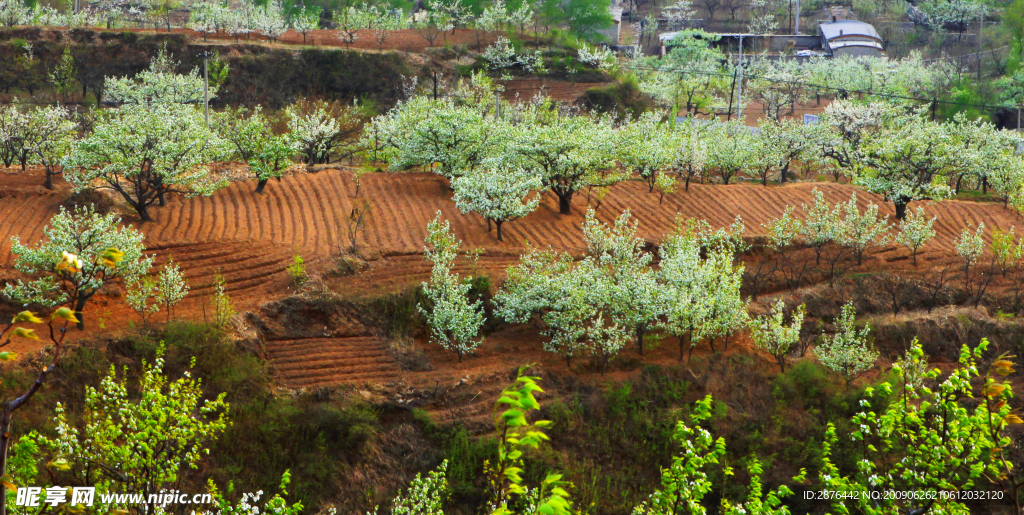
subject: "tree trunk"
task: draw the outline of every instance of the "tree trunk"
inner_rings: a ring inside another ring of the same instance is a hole
[[[76,327],[80,330],[84,330],[84,316],[82,312],[86,303],[88,300],[87,296],[81,295],[76,301],[74,309],[75,311],[75,316],[78,320]]]
[[[159,187],[158,192],[158,205],[161,206],[166,206],[166,201],[164,188],[163,187]]]
[[[152,222],[154,221],[148,212],[148,207],[142,204],[138,204],[134,206],[137,212],[140,217],[140,221],[144,223],[148,222]]]
[[[571,202],[574,191],[569,191],[563,194],[557,194],[559,201],[559,210],[560,214],[567,215],[571,214]]]
[[[499,241],[503,241],[502,228],[503,221],[501,221],[495,220],[495,222],[497,238]]]
[[[894,201],[895,209],[895,216],[897,220],[904,220],[906,216],[906,210],[909,200],[905,197],[900,197]]]
[[[641,325],[636,328],[636,334],[639,352],[640,356],[644,354],[644,341],[645,325]]]
[[[52,179],[53,173],[47,168],[45,175],[44,187],[48,190],[53,190],[54,188]]]
[[[257,184],[255,191],[258,194],[263,194],[264,190],[265,187],[268,181],[268,179],[260,179]]]

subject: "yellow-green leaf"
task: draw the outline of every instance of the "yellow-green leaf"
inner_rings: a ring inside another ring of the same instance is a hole
[[[7,489],[13,492],[17,492],[17,487],[14,482],[13,476],[9,474],[4,474],[6,475],[0,476],[0,483]]]
[[[0,362],[12,361],[16,359],[18,355],[14,352],[10,351],[4,351],[0,353]]]
[[[14,336],[29,339],[35,340],[39,340],[39,338],[32,329],[22,328],[24,327],[17,327],[14,332]]]
[[[78,323],[79,321],[75,316],[74,312],[70,308],[66,307],[62,307],[55,311],[51,317],[52,318],[60,318],[69,322],[74,323]]]
[[[42,320],[40,319],[33,313],[30,311],[26,310],[17,314],[13,319],[12,323],[30,323],[37,324],[42,323]]]

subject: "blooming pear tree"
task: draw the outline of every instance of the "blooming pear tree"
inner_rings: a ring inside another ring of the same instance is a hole
[[[187,103],[191,104],[202,103],[204,99],[205,83],[197,68],[193,68],[187,75],[174,72],[180,63],[173,60],[164,45],[151,60],[149,68],[140,72],[134,77],[107,77],[104,86],[104,95],[106,100],[121,104]],[[217,85],[211,84],[209,88],[209,97],[213,98],[217,92]],[[161,115],[154,112],[154,116]]]
[[[377,129],[375,136],[382,141],[382,153],[392,169],[405,169],[416,166],[426,169],[434,168],[438,174],[450,179],[464,175],[482,164],[483,160],[499,149],[506,133],[501,122],[486,116],[477,107],[460,105],[448,98],[435,100],[427,97],[416,97],[374,120],[373,127]]]
[[[616,133],[616,142],[615,147],[618,161],[628,171],[637,173],[649,185],[649,191],[653,192],[661,171],[666,168],[672,163],[675,147],[674,134],[665,125],[660,122],[660,115],[652,112],[642,114],[640,119],[635,122],[624,125]]]
[[[816,262],[820,262],[821,255],[826,245],[843,240],[844,232],[841,206],[833,206],[824,198],[824,194],[819,189],[813,189],[812,194],[814,201],[810,207],[804,204],[800,205],[807,215],[800,227],[800,236],[816,251]]]
[[[307,41],[307,35],[319,28],[321,10],[317,7],[309,6],[311,7],[303,7],[297,12],[293,13],[289,22],[291,28],[302,35],[304,45]]]
[[[946,178],[958,167],[958,149],[946,129],[941,125],[932,123],[918,115],[897,117],[875,136],[869,139],[861,148],[863,166],[858,169],[853,181],[863,186],[869,191],[883,195],[895,204],[897,220],[902,220],[906,214],[906,207],[909,202],[926,198],[936,200],[948,198],[952,193]]]
[[[160,103],[150,105],[128,104],[104,112],[96,123],[92,134],[78,141],[70,153],[62,161],[65,176],[76,192],[94,188],[114,190],[137,212],[142,222],[154,221],[149,209],[154,203],[165,204],[167,194],[176,193],[188,196],[208,196],[227,183],[211,175],[208,165],[224,153],[223,142],[215,133],[205,128],[202,112],[193,107],[174,103]]]
[[[678,136],[675,138],[676,146],[672,157],[671,170],[685,181],[685,190],[688,191],[691,180],[704,175],[708,156],[709,143],[703,136],[701,127],[694,123],[686,123],[677,127]]]
[[[770,314],[758,317],[750,321],[751,337],[756,346],[769,353],[776,361],[780,368],[780,372],[785,372],[786,357],[791,347],[799,341],[800,333],[806,311],[805,305],[798,306],[790,316],[790,325],[785,325],[785,304],[783,300],[779,299],[772,305]]]
[[[62,173],[57,169],[61,159],[71,148],[77,135],[77,124],[72,120],[70,112],[65,107],[58,105],[35,109],[28,112],[25,118],[26,125],[23,130],[24,137],[21,143],[31,156],[32,160],[43,166],[45,173],[44,188],[53,190],[53,176]]]
[[[156,277],[135,277],[126,281],[127,296],[126,301],[140,316],[144,324],[148,323],[149,317],[163,306],[169,323],[173,313],[173,307],[187,296],[189,288],[178,265],[172,261],[164,266]]]
[[[836,332],[832,337],[822,334],[822,342],[815,349],[815,355],[826,367],[843,375],[848,386],[855,379],[874,366],[879,354],[868,341],[867,337],[871,327],[866,325],[859,331],[855,323],[856,310],[851,300],[842,307],[840,316],[836,322]]]
[[[43,231],[45,240],[33,248],[23,244],[18,236],[13,236],[11,250],[15,257],[15,269],[37,278],[28,281],[20,279],[5,286],[3,294],[21,303],[48,306],[66,305],[72,308],[79,328],[84,328],[83,310],[86,304],[103,286],[121,278],[128,281],[147,274],[154,258],[142,255],[145,248],[144,235],[130,226],[121,227],[117,214],[97,214],[91,206],[69,212],[63,209],[53,217]]]
[[[298,102],[289,106],[285,110],[288,132],[299,150],[299,154],[307,165],[330,163],[333,156],[339,158],[352,155],[360,149],[354,144],[355,138],[362,124],[363,116],[358,104],[344,105],[331,104],[323,100]]]
[[[263,115],[261,107],[258,106],[250,113],[243,109],[228,109],[218,116],[213,128],[232,149],[233,156],[247,163],[257,180],[256,193],[262,194],[269,179],[282,177],[285,171],[292,163],[292,159],[299,151],[299,143],[288,134],[274,135],[269,120]]]
[[[589,254],[606,277],[607,295],[611,305],[610,318],[614,325],[627,328],[634,334],[640,355],[644,353],[644,336],[648,329],[654,326],[664,311],[664,295],[651,264],[653,255],[643,250],[645,241],[637,235],[639,220],[633,220],[629,210],[624,211],[611,226],[598,221],[593,210],[589,209],[582,227]]]
[[[872,246],[881,246],[886,244],[889,240],[888,232],[892,226],[885,220],[886,217],[878,215],[878,206],[870,202],[862,214],[857,205],[856,193],[854,193],[848,201],[842,205],[844,216],[842,224],[845,229],[840,243],[852,249],[857,259],[858,265],[862,264],[865,251]]]
[[[914,266],[917,265],[916,257],[922,247],[935,237],[936,233],[933,226],[938,217],[933,217],[928,219],[922,207],[918,207],[916,211],[908,213],[904,219],[899,222],[899,231],[896,236],[895,241],[900,244],[907,247],[911,252]]]
[[[485,320],[481,299],[473,302],[468,297],[470,286],[451,270],[461,244],[451,232],[447,221],[443,222],[439,211],[436,217],[428,224],[426,241],[429,246],[424,248],[425,258],[433,263],[430,281],[422,284],[424,294],[430,302],[429,306],[419,305],[418,309],[427,318],[427,322],[431,329],[431,340],[437,343],[447,350],[456,353],[461,364],[464,354],[473,353],[481,342],[476,339]]]
[[[612,131],[609,123],[582,116],[558,116],[539,123],[526,122],[515,127],[516,141],[516,152],[522,157],[524,165],[538,172],[544,186],[552,191],[559,200],[559,212],[566,215],[571,213],[571,202],[574,194],[585,187],[599,181],[597,172],[607,167],[613,159]]]
[[[477,212],[487,220],[489,231],[492,220],[495,224],[498,241],[503,241],[502,224],[525,216],[535,210],[539,203],[539,195],[528,198],[531,192],[542,189],[540,178],[529,170],[518,169],[497,171],[493,170],[479,169],[466,175],[453,179],[451,185],[455,192],[454,197],[456,204],[463,213]]]

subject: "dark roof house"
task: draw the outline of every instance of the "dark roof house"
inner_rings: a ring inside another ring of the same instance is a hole
[[[822,47],[833,56],[847,55],[858,56],[883,56],[884,45],[875,28],[870,24],[854,20],[837,20],[818,24],[822,38]]]

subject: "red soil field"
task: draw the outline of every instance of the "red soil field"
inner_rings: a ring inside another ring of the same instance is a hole
[[[302,255],[315,271],[333,268],[340,249],[348,245],[342,218],[350,213],[355,187],[350,171],[330,169],[317,173],[295,175],[268,184],[265,195],[253,194],[254,181],[237,182],[208,198],[171,198],[166,207],[153,207],[154,222],[140,226],[129,213],[124,219],[144,231],[148,250],[156,254],[158,264],[173,258],[182,268],[194,294],[177,310],[176,317],[203,320],[215,272],[223,275],[237,311],[254,310],[262,303],[287,296],[292,286],[286,268],[295,254]],[[580,226],[588,204],[585,190],[574,197],[572,216],[559,215],[553,194],[544,193],[540,207],[526,218],[505,224],[505,241],[500,243],[477,214],[461,214],[452,201],[446,181],[437,175],[420,173],[375,173],[364,176],[358,197],[372,202],[371,219],[359,239],[360,253],[367,257],[368,268],[330,283],[344,297],[363,296],[404,289],[428,278],[430,266],[421,256],[426,225],[440,210],[466,249],[483,248],[485,252],[476,265],[461,258],[455,271],[468,276],[475,265],[498,285],[528,243],[578,253],[584,250]],[[829,183],[800,183],[768,187],[748,183],[728,186],[695,185],[666,196],[661,204],[642,182],[632,181],[614,186],[596,211],[599,219],[609,222],[628,208],[639,221],[641,235],[654,244],[673,228],[677,215],[704,218],[717,227],[729,225],[738,214],[744,219],[749,237],[762,234],[761,224],[781,214],[786,206],[811,203],[813,189],[820,188],[831,202],[845,201],[855,192],[862,207],[870,201],[881,205],[881,212],[891,216],[894,209],[880,198],[849,185]],[[346,338],[267,342],[268,353],[279,365],[285,381],[297,386],[321,384],[318,376],[329,383],[364,380],[371,373],[378,378],[397,377],[397,368],[380,341],[354,334]],[[0,280],[16,278],[9,239],[17,234],[26,243],[42,239],[42,230],[69,192],[63,184],[54,193],[41,189],[42,174],[34,170],[28,174],[0,175]],[[912,203],[912,209],[922,204],[930,215],[936,215],[938,236],[923,249],[919,270],[954,260],[953,240],[965,227],[984,222],[987,229],[1008,229],[1022,220],[999,204],[958,201]],[[103,318],[111,328],[137,319],[116,293],[94,300],[92,319]],[[892,244],[874,250],[859,270],[880,269],[897,270],[911,267],[907,249]],[[493,360],[508,360],[498,351],[520,345],[519,336],[508,334],[491,337],[486,345]],[[487,366],[488,361],[476,357],[455,368],[454,357],[430,350],[434,362],[452,361],[454,375]],[[293,357],[302,353],[317,363],[299,370]],[[538,345],[522,343],[539,356],[543,357]],[[664,360],[673,360],[671,345],[666,345]]]

